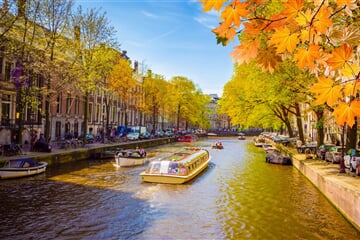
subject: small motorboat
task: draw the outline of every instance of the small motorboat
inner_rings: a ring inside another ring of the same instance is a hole
[[[5,179],[16,178],[35,175],[38,174],[45,172],[46,168],[48,164],[47,162],[38,162],[30,158],[24,158],[22,159],[15,159],[1,160],[0,163],[0,179]]]
[[[147,154],[145,150],[143,149],[126,149],[128,150],[123,150],[116,153],[115,156],[115,166],[118,167],[129,167],[141,165],[145,164],[147,158]]]
[[[245,134],[243,133],[239,133],[238,135],[238,139],[241,140],[245,140],[246,138]]]
[[[282,165],[292,165],[292,160],[290,156],[287,156],[280,152],[278,149],[274,148],[270,147],[272,148],[267,149],[266,154],[266,155],[265,159],[267,163],[279,164]]]
[[[212,148],[215,149],[223,149],[224,147],[222,143],[223,142],[217,141],[219,142],[214,142],[216,143],[212,144]]]

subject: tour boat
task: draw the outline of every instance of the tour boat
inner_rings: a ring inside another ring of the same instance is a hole
[[[154,160],[150,162],[146,170],[140,174],[143,182],[163,183],[174,184],[182,184],[187,182],[191,180],[207,168],[211,157],[209,153],[206,149],[196,148],[185,148],[178,152],[174,153],[169,156],[159,160]]]
[[[37,162],[34,160],[30,158],[26,158],[22,159],[15,159],[1,160],[0,163],[0,179],[5,179],[16,178],[35,175],[38,174],[45,172],[46,168],[48,164],[47,162]]]
[[[126,167],[137,166],[145,164],[147,157],[146,159],[147,154],[146,154],[145,150],[141,149],[126,149],[128,150],[123,150],[116,153],[115,156],[115,166],[120,167]]]

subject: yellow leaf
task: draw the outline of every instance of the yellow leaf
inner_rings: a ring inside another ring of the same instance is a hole
[[[283,14],[287,16],[289,19],[294,18],[297,16],[298,12],[300,12],[303,7],[304,3],[304,1],[302,0],[289,0],[285,5],[284,9]]]
[[[337,70],[343,67],[345,63],[351,59],[352,57],[352,47],[345,43],[343,43],[340,48],[337,48],[333,50],[332,57],[331,57],[328,59],[327,64],[333,68],[333,70]]]
[[[296,22],[300,25],[298,26],[306,26],[310,23],[312,18],[311,11],[308,9],[306,12],[299,15],[295,18]]]
[[[333,106],[334,104],[338,102],[338,101],[341,96],[341,90],[342,90],[341,86],[335,84],[333,80],[329,78],[323,77],[319,77],[318,79],[318,83],[316,83],[310,88],[310,92],[314,93],[316,96],[315,105],[320,105],[325,103],[326,102],[329,106]]]
[[[291,34],[290,30],[286,27],[279,29],[273,34],[271,39],[269,41],[270,44],[274,44],[277,49],[277,53],[282,53],[286,51],[286,50],[291,53],[293,52],[299,42],[298,34]]]
[[[308,68],[313,68],[315,63],[315,60],[319,58],[320,56],[320,51],[319,53],[320,47],[320,46],[314,44],[310,44],[308,48],[307,49],[303,48],[299,48],[297,52],[294,55],[294,60],[296,60],[299,67],[301,68],[310,67]]]
[[[355,62],[347,64],[345,64],[345,67],[341,69],[341,73],[342,73],[344,77],[350,78],[354,77],[355,79],[355,75],[359,73],[360,71],[359,62],[355,61]]]
[[[201,3],[202,1],[203,7],[203,11],[205,12],[209,11],[213,8],[218,11],[220,10],[223,5],[226,1],[227,0],[200,0]]]
[[[338,125],[342,125],[346,124],[351,127],[354,125],[355,121],[355,117],[359,117],[360,115],[360,101],[356,100],[352,100],[350,104],[346,104],[345,102],[338,103],[340,104],[335,108],[334,109],[333,115],[336,117],[336,121]]]

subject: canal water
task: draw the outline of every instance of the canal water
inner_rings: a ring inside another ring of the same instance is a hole
[[[174,185],[142,183],[139,174],[146,166],[130,168],[116,168],[113,164],[113,160],[89,160],[49,168],[45,174],[21,179],[0,181],[0,239],[188,239],[360,239],[360,234],[303,175],[291,166],[282,166],[265,163],[265,154],[263,150],[255,147],[250,140],[238,140],[234,138],[221,139],[224,145],[224,150],[211,149],[211,144],[218,139],[208,139],[189,144],[179,143],[148,149],[150,158],[159,158],[185,146],[196,146],[208,149],[212,157],[208,169],[191,182],[183,185]]]

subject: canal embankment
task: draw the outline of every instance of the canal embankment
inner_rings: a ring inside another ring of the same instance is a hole
[[[322,160],[314,159],[306,159],[306,154],[293,154],[293,166],[297,168],[324,196],[335,206],[352,225],[360,231],[360,178],[349,172],[345,173],[339,173],[339,165],[326,162]]]
[[[138,141],[132,141],[109,143],[100,143],[86,144],[82,147],[74,148],[71,147],[66,149],[62,148],[61,149],[55,148],[52,149],[52,152],[48,153],[38,152],[27,152],[23,155],[19,155],[5,158],[29,158],[33,159],[37,161],[43,161],[48,163],[48,166],[52,166],[60,164],[79,161],[89,159],[97,159],[101,157],[103,152],[106,151],[120,149],[129,149],[138,147],[141,148],[148,148],[171,143],[178,141],[175,137],[173,138],[163,138],[153,139]]]

